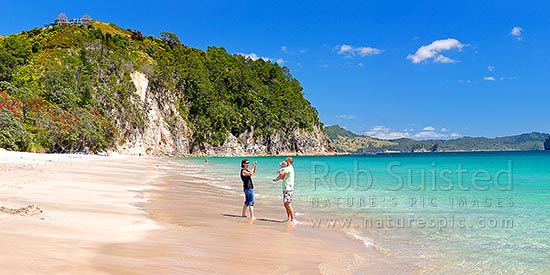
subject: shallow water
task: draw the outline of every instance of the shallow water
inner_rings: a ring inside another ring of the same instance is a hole
[[[295,203],[300,219],[312,226],[324,227],[345,230],[351,238],[355,238],[385,255],[388,262],[395,262],[420,268],[426,272],[484,274],[548,274],[550,270],[550,177],[550,152],[540,151],[523,152],[426,153],[416,154],[392,154],[369,156],[295,157],[296,182]],[[203,159],[186,159],[180,161],[193,163],[198,172],[208,177],[209,184],[223,191],[240,195],[242,189],[239,177],[240,158],[209,158],[206,164]],[[283,157],[250,157],[250,161],[258,161],[258,172],[253,177],[258,201],[279,199],[281,191],[280,184],[271,182]]]

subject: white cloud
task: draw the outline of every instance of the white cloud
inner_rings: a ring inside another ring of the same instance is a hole
[[[261,59],[267,62],[272,62],[273,60],[272,58],[267,57],[263,57],[259,56],[255,53],[251,53],[247,54],[243,53],[238,53],[236,54],[241,55],[245,57],[245,58],[249,58],[255,61],[259,59]],[[280,65],[284,63],[285,61],[281,58],[279,58],[274,61],[274,62]]]
[[[357,116],[350,114],[339,114],[341,115],[336,115],[336,118],[343,119],[351,120],[352,119],[356,119],[357,117]]]
[[[338,53],[340,54],[347,53],[353,53],[353,47],[349,45],[344,44],[340,46],[339,45],[339,49]]]
[[[390,131],[390,129],[384,126],[375,126],[370,130],[373,131]]]
[[[487,76],[483,78],[484,80],[489,81],[495,81],[495,77],[491,76]]]
[[[440,63],[444,64],[455,63],[456,61],[452,59],[442,55],[438,55],[434,60],[435,63]]]
[[[495,69],[495,67],[493,66],[488,66],[487,69],[489,72],[493,72]]]
[[[365,134],[369,136],[381,139],[390,139],[407,138],[411,137],[410,133],[406,132],[401,132],[391,131],[393,130],[384,126],[375,126],[365,133]]]
[[[383,52],[381,49],[374,48],[370,47],[357,47],[356,50],[360,56],[366,56],[379,54]]]
[[[522,36],[523,28],[519,27],[520,26],[516,26],[514,27],[513,27],[510,33],[511,37],[512,36],[518,41],[522,40]]]
[[[440,133],[433,131],[422,131],[418,133],[417,133],[412,137],[422,139],[441,138],[446,137],[446,136]]]
[[[431,126],[426,126],[428,127],[424,127],[423,130],[424,131],[434,131],[435,129],[435,128]]]
[[[361,47],[350,46],[352,45],[341,44],[335,48],[339,51],[336,53],[350,57],[357,55],[363,57],[380,54],[384,51],[382,50],[377,48],[360,46]]]
[[[438,132],[433,126],[427,126],[417,133],[413,133],[414,129],[405,129],[402,131],[395,131],[392,129],[385,126],[373,126],[369,131],[365,132],[365,135],[377,138],[384,139],[412,138],[413,139],[447,139],[452,138],[461,137],[462,135],[455,132],[450,133],[450,130],[447,128],[442,128]]]
[[[414,64],[418,64],[432,59],[434,63],[455,63],[456,61],[452,59],[441,54],[440,52],[455,49],[461,50],[465,45],[455,39],[449,38],[448,39],[438,40],[432,42],[431,44],[422,46],[418,49],[414,55],[408,55],[407,58]]]
[[[267,57],[260,57],[255,53],[251,53],[247,54],[243,53],[238,53],[236,54],[241,55],[245,57],[245,58],[249,58],[255,61],[255,60],[262,59],[265,61],[271,61],[271,59]]]
[[[288,52],[287,46],[281,46],[281,50],[286,53]]]

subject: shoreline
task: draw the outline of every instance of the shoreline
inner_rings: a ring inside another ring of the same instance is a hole
[[[206,183],[210,174],[201,174],[201,168],[184,162],[166,160],[158,167],[164,173],[157,183],[158,188],[147,191],[152,199],[140,205],[148,213],[149,217],[161,224],[162,229],[149,232],[145,241],[111,244],[104,246],[101,253],[126,258],[118,264],[116,271],[120,273],[132,272],[136,266],[149,266],[144,270],[140,270],[140,274],[154,273],[173,274],[191,273],[224,274],[241,274],[245,271],[255,274],[352,274],[360,270],[364,270],[372,255],[361,240],[338,231],[311,227],[303,220],[298,224],[282,222],[285,209],[273,200],[263,198],[256,203],[256,220],[239,217],[242,206],[242,197]],[[127,259],[128,251],[139,251],[140,259]],[[369,271],[386,270],[374,265],[369,267]],[[99,258],[95,262],[105,264],[106,260]]]

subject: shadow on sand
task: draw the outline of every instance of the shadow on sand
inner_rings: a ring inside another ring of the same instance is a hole
[[[265,218],[257,218],[256,221],[260,221],[276,223],[284,223],[287,221],[281,220],[277,220]],[[236,218],[247,218],[240,215],[228,214],[225,213],[221,216]]]

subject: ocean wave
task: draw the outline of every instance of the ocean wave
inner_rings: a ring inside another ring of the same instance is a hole
[[[205,176],[203,177],[205,180],[214,181],[225,181],[225,178],[223,177],[211,177]]]
[[[159,170],[171,170],[175,169],[173,167],[165,166],[157,166],[156,168]]]
[[[376,250],[376,247],[372,241],[365,237],[360,236],[359,234],[351,230],[349,230],[345,231],[346,234],[349,239],[358,241],[362,242],[365,247],[370,248],[375,248]]]
[[[232,190],[235,188],[227,185],[223,185],[209,184],[210,185],[214,187],[215,187],[226,190]]]

